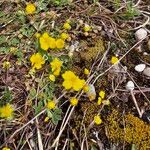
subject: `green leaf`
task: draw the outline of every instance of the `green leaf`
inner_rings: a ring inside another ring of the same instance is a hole
[[[10,48],[8,47],[1,47],[0,50],[0,54],[8,54],[10,52]]]
[[[97,150],[97,149],[93,144],[91,147],[91,150]]]
[[[6,43],[6,37],[2,35],[0,37],[0,44]]]
[[[62,110],[58,108],[57,107],[54,111],[55,114],[59,114],[59,116],[62,112]]]
[[[23,35],[30,38],[31,37],[32,37],[35,32],[35,29],[32,27],[27,26],[23,26],[20,30],[20,31],[22,34]]]
[[[16,45],[20,43],[20,42],[18,38],[13,38],[10,42],[11,46],[18,46]]]
[[[53,118],[51,117],[53,116],[50,110],[47,110],[47,115],[49,118]]]
[[[52,116],[52,122],[56,125],[57,125],[59,120],[61,120],[61,114],[62,110],[58,108],[57,108],[53,111]]]
[[[2,11],[0,11],[0,17],[5,16],[3,15],[7,15]]]
[[[53,116],[52,117],[52,121],[54,125],[57,125],[58,124],[58,120]]]
[[[137,150],[136,145],[134,144],[132,144],[131,150]]]
[[[31,88],[30,91],[29,95],[29,99],[31,99],[31,100],[35,98],[36,94],[36,89],[35,88]]]
[[[33,107],[35,110],[35,114],[39,114],[37,113],[41,112],[41,110],[42,110],[44,106],[43,105],[43,101],[39,101],[37,105],[38,106],[34,105]]]
[[[6,87],[4,93],[3,91],[3,95],[0,102],[0,105],[5,105],[5,104],[10,102],[12,99],[12,92],[10,91],[8,87]]]

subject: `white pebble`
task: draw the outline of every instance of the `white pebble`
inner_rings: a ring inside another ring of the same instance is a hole
[[[146,38],[147,36],[147,31],[143,28],[141,28],[135,32],[135,37],[137,40],[138,41],[139,41]]]
[[[70,53],[71,52],[74,52],[75,50],[75,46],[73,45],[72,44],[69,48]]]
[[[143,72],[143,74],[149,77],[150,77],[150,67],[146,67]]]
[[[128,81],[126,85],[126,89],[129,90],[134,90],[134,86],[135,87],[133,82],[132,81]]]
[[[135,70],[138,72],[140,72],[145,71],[143,70],[147,67],[146,66],[145,64],[139,64],[135,66]]]

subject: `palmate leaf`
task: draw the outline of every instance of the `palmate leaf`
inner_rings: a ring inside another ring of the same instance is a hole
[[[62,110],[58,108],[57,108],[53,111],[52,115],[53,113],[52,117],[52,121],[56,126],[58,123],[60,119],[61,121],[61,114]]]

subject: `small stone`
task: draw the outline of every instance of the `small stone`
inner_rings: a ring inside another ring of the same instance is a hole
[[[71,52],[74,52],[75,50],[75,46],[73,45],[72,44],[69,48],[70,53]]]
[[[140,72],[145,71],[143,70],[147,67],[146,66],[145,64],[139,64],[135,66],[135,70],[138,72]]]
[[[146,56],[149,54],[146,52],[144,52],[143,55]]]
[[[88,90],[87,95],[90,101],[91,101],[95,100],[96,96],[96,93],[94,85],[90,84],[89,85],[89,92]]]
[[[150,67],[146,67],[143,72],[143,74],[149,77],[150,77]]]
[[[141,28],[135,32],[135,37],[137,40],[138,41],[139,41],[146,38],[147,36],[147,31],[143,28]]]
[[[126,85],[126,89],[129,90],[134,90],[134,85],[133,81],[128,81]]]

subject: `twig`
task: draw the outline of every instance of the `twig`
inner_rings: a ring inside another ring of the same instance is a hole
[[[139,114],[140,119],[142,116],[142,114],[137,103],[136,99],[134,95],[133,90],[130,90],[131,95],[136,108]]]
[[[72,108],[63,126],[61,130],[60,130],[58,135],[53,143],[51,147],[54,147],[57,143],[59,141],[60,137],[64,130],[68,122],[68,121],[70,118],[74,110],[74,107],[72,107]]]

